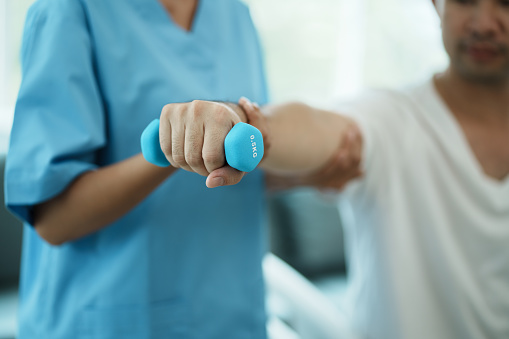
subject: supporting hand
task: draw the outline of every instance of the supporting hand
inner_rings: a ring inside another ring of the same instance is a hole
[[[362,139],[360,131],[356,124],[349,124],[346,130],[341,131],[342,135],[338,149],[330,160],[316,172],[305,174],[283,175],[271,173],[267,174],[267,184],[270,189],[287,189],[299,186],[310,186],[324,190],[331,190],[339,191],[343,189],[348,182],[363,175],[360,167],[362,148]],[[265,154],[267,155],[270,144],[271,136],[267,117],[262,114],[258,106],[252,103],[247,98],[240,98],[239,105],[244,111],[248,119],[248,122],[260,130],[264,138],[265,146]]]

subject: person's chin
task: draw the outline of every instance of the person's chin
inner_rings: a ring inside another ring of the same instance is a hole
[[[458,68],[464,76],[472,80],[477,80],[481,82],[497,82],[509,78],[509,62],[499,57],[492,56],[488,57],[487,56],[477,57],[470,57],[470,55],[466,55],[460,63]]]

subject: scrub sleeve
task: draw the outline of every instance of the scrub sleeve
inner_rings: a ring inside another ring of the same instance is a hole
[[[97,168],[94,162],[96,152],[106,144],[104,111],[94,71],[92,56],[92,45],[83,13],[77,6],[78,1],[66,1],[65,6],[72,7],[60,12],[39,9],[47,2],[37,2],[28,12],[21,58],[24,76],[20,88],[11,135],[10,146],[6,168],[6,200],[11,211],[28,223],[32,223],[31,206],[49,199],[59,194],[78,176],[84,172]]]

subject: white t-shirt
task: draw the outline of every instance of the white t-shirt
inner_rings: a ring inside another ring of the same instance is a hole
[[[373,93],[349,105],[340,107],[339,111],[352,116],[359,124],[365,140],[364,163],[365,177],[349,185],[345,194],[353,216],[346,229],[350,282],[348,297],[353,327],[366,338],[383,338],[394,339],[509,338],[509,178],[499,181],[486,176],[471,149],[459,125],[438,94],[431,80],[424,84],[404,92],[388,91]]]

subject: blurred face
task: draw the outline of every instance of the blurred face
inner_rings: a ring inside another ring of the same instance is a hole
[[[469,80],[482,83],[497,83],[509,81],[509,0],[434,0],[435,5],[442,21],[443,39],[445,48],[451,59],[451,68],[463,77]]]

